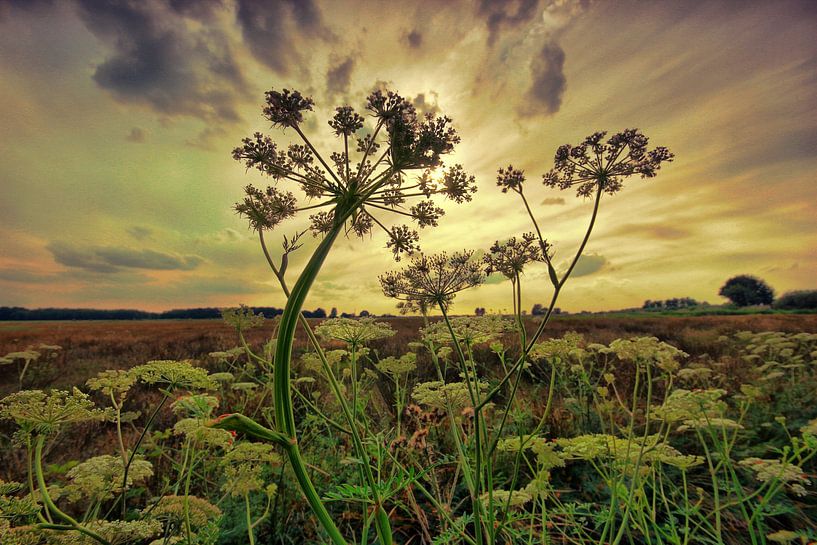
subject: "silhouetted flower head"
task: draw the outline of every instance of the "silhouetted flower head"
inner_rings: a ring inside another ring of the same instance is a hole
[[[266,92],[266,105],[263,110],[264,115],[273,123],[273,126],[290,127],[295,127],[303,121],[303,111],[312,111],[314,103],[312,98],[302,96],[300,92],[284,89],[283,92],[272,90]]]
[[[390,232],[390,238],[386,245],[392,252],[396,261],[400,261],[400,257],[402,253],[411,254],[420,249],[418,244],[419,238],[418,233],[405,225],[400,225],[392,228]]]
[[[479,263],[472,260],[473,251],[463,251],[449,255],[445,253],[430,256],[422,255],[412,258],[410,262],[403,270],[386,273],[380,277],[381,286],[386,296],[394,298],[423,310],[436,306],[448,307],[457,293],[471,287],[481,284],[484,279]]]
[[[340,229],[361,237],[372,232],[375,226],[382,228],[389,238],[387,246],[397,256],[417,250],[418,233],[405,226],[389,226],[375,217],[384,211],[411,217],[421,227],[436,226],[445,211],[431,200],[434,195],[441,195],[458,203],[470,201],[476,189],[474,177],[466,174],[460,165],[445,169],[442,160],[460,140],[448,116],[419,116],[411,102],[395,92],[376,90],[367,99],[366,108],[372,115],[374,126],[365,129],[366,135],[359,138],[355,135],[366,127],[366,119],[348,106],[339,106],[328,123],[336,136],[343,141],[342,150],[322,156],[300,129],[304,112],[313,110],[314,102],[298,91],[267,91],[263,114],[277,127],[293,127],[303,142],[282,149],[269,137],[259,133],[245,139],[233,152],[233,157],[249,169],[255,169],[277,182],[291,182],[309,198],[320,201],[301,207],[292,193],[271,187],[264,191],[251,185],[246,187],[244,200],[235,206],[236,211],[249,220],[251,228],[259,231],[272,229],[301,210],[310,210],[311,230],[316,236]],[[410,200],[423,197],[422,202],[411,205]]]
[[[235,210],[241,215],[248,219],[252,228],[257,231],[265,229],[271,229],[286,219],[294,215],[296,211],[296,199],[291,192],[284,193],[273,187],[267,187],[265,192],[250,185],[246,185],[245,190],[246,195],[243,202],[235,204]]]
[[[513,237],[504,242],[496,241],[482,258],[486,266],[484,271],[488,274],[499,272],[508,278],[513,279],[522,272],[525,265],[532,262],[546,262],[548,258],[543,254],[541,246],[536,236],[532,233],[524,233],[520,239]]]
[[[556,150],[554,168],[543,176],[543,183],[547,186],[562,189],[578,186],[577,196],[591,196],[597,189],[612,195],[621,189],[624,178],[638,174],[643,178],[653,178],[663,163],[673,161],[674,155],[665,147],[657,147],[651,150],[647,149],[649,139],[636,129],[627,129],[603,141],[607,132],[595,132],[575,147],[565,143]]]
[[[328,123],[337,136],[345,135],[350,136],[363,127],[364,123],[364,118],[355,112],[352,107],[348,106],[336,107],[335,116]]]
[[[501,189],[504,194],[509,190],[520,192],[522,191],[522,186],[525,180],[524,173],[521,169],[515,169],[511,164],[506,169],[502,168],[498,169],[497,184]]]
[[[460,203],[472,200],[472,196],[476,191],[476,184],[474,176],[467,175],[463,170],[461,165],[457,164],[446,173],[442,181],[442,188],[440,191],[456,202]]]

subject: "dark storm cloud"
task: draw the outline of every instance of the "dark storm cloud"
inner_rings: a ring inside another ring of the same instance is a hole
[[[212,28],[196,31],[187,31],[180,13],[203,15],[202,6],[195,10],[183,8],[184,2],[178,3],[176,9],[161,3],[148,3],[111,0],[77,0],[79,14],[88,29],[99,39],[111,47],[113,52],[94,70],[93,79],[98,85],[110,92],[119,100],[144,104],[165,115],[188,115],[210,120],[234,121],[239,119],[235,105],[246,94],[246,83],[224,33]]]
[[[565,58],[565,53],[561,46],[555,41],[548,41],[543,46],[538,55],[534,56],[530,65],[531,85],[528,91],[529,102],[528,107],[531,111],[525,113],[535,113],[554,114],[559,110],[566,85],[566,79],[563,71]]]
[[[213,19],[217,11],[225,6],[224,0],[168,0],[168,4],[173,11],[190,18],[205,22]]]
[[[484,19],[489,33],[488,38],[488,45],[493,46],[497,39],[500,32],[506,29],[515,29],[529,22],[537,16],[539,0],[510,0],[506,1],[486,0],[480,0],[477,9],[478,15]]]
[[[418,29],[413,29],[404,36],[405,40],[410,48],[417,49],[421,47],[423,42],[423,35]]]
[[[313,0],[278,0],[271,2],[261,2],[257,0],[237,0],[237,20],[246,43],[255,58],[280,74],[285,75],[301,62],[301,56],[293,45],[295,39],[299,34],[314,39],[331,39],[332,35],[324,25],[321,14]]]
[[[141,250],[117,247],[83,247],[57,242],[52,242],[47,245],[47,249],[51,252],[56,262],[66,266],[94,272],[107,273],[119,272],[124,269],[175,270],[192,270],[199,266],[203,261],[201,257],[193,255],[181,256],[147,249]]]
[[[327,79],[326,83],[329,96],[342,95],[347,94],[349,90],[351,81],[351,76],[356,64],[355,58],[350,56],[342,62],[336,63],[331,63],[327,75]]]

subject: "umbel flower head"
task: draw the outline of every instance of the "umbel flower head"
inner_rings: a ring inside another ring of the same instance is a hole
[[[96,408],[88,395],[75,388],[71,391],[55,390],[47,392],[39,390],[25,390],[11,394],[0,401],[0,419],[12,419],[26,433],[50,434],[58,431],[61,426],[82,422],[105,420],[111,415],[107,412]]]
[[[340,341],[352,346],[361,346],[370,341],[394,336],[396,332],[387,322],[375,322],[374,318],[365,317],[360,319],[340,318],[327,319],[315,328],[316,333],[324,339]]]
[[[534,262],[547,262],[551,257],[543,253],[542,246],[533,233],[524,233],[520,239],[513,237],[504,242],[496,241],[482,258],[485,265],[485,271],[488,275],[497,272],[512,280],[522,273],[526,264]],[[545,246],[549,251],[550,245]]]
[[[429,256],[421,255],[412,258],[410,263],[402,270],[390,272],[380,276],[380,282],[385,295],[410,305],[424,313],[434,306],[439,306],[445,309],[451,304],[456,293],[483,283],[484,276],[479,264],[472,260],[473,251],[463,251],[450,254],[442,253]]]
[[[366,108],[374,121],[365,135],[356,136],[366,129],[366,119],[350,106],[339,106],[328,123],[334,135],[342,140],[342,150],[330,154],[327,160],[320,154],[300,128],[305,114],[313,109],[314,101],[295,90],[267,91],[263,114],[276,127],[293,129],[302,141],[282,148],[268,136],[258,133],[242,140],[242,144],[233,150],[234,159],[269,176],[277,183],[286,181],[301,190],[307,199],[316,201],[300,207],[294,194],[272,186],[263,190],[247,184],[244,199],[234,207],[237,212],[248,219],[252,229],[259,231],[272,229],[299,212],[311,210],[311,229],[315,235],[341,230],[363,237],[376,226],[388,233],[388,246],[396,257],[417,250],[418,233],[406,225],[388,227],[375,215],[391,212],[414,220],[419,228],[435,226],[444,212],[431,198],[439,194],[458,203],[469,201],[476,190],[474,177],[466,174],[459,164],[445,169],[442,160],[460,140],[448,117],[419,116],[411,102],[393,92],[374,91],[367,99]],[[408,203],[412,199],[420,201],[412,205]]]
[[[637,174],[644,178],[655,177],[663,162],[671,162],[675,156],[667,148],[660,146],[649,151],[648,146],[649,139],[637,129],[627,129],[604,140],[607,132],[597,132],[587,137],[579,144],[574,146],[567,144],[560,146],[556,151],[554,168],[543,176],[544,185],[564,190],[576,186],[578,196],[590,196],[598,190],[612,195],[622,189],[624,178]]]

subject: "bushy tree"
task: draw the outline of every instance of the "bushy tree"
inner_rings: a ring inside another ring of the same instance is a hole
[[[774,299],[774,291],[767,283],[756,277],[749,275],[741,275],[730,278],[721,288],[718,294],[727,298],[734,304],[738,306],[763,305],[767,305],[772,303]]]
[[[798,291],[787,292],[774,302],[774,307],[782,309],[817,309],[817,290],[802,290]]]

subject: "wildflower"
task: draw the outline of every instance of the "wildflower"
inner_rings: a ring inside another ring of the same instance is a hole
[[[374,318],[367,317],[357,319],[345,318],[333,318],[325,320],[315,328],[315,332],[325,339],[338,340],[352,346],[359,346],[374,340],[390,337],[396,333],[388,323],[382,322],[376,322]]]
[[[349,106],[336,107],[335,117],[327,123],[332,128],[337,136],[345,135],[349,136],[353,134],[363,127],[364,123],[364,118],[358,114]]]
[[[726,392],[720,389],[691,390],[677,389],[670,394],[662,405],[653,408],[653,415],[657,418],[670,423],[683,422],[677,431],[713,427],[741,428],[739,424],[730,419],[723,417],[728,407],[721,398]]]
[[[492,500],[495,508],[504,508],[507,504],[512,508],[521,508],[527,503],[531,501],[533,497],[529,492],[522,490],[509,491],[501,489],[496,489],[490,493],[484,493],[480,498],[486,508]]]
[[[554,168],[543,176],[544,185],[564,190],[577,185],[577,196],[591,196],[594,191],[602,191],[611,195],[621,190],[624,178],[637,174],[644,178],[654,177],[664,162],[671,162],[675,156],[665,147],[657,147],[648,151],[648,138],[636,129],[627,129],[602,142],[607,132],[597,132],[589,136],[581,143],[575,146],[564,144],[557,149]]]
[[[564,459],[560,453],[555,450],[555,443],[543,437],[526,435],[510,437],[500,440],[497,444],[497,450],[512,453],[518,453],[523,447],[527,450],[531,450],[536,456],[539,469],[549,470],[555,467],[563,467],[565,464]]]
[[[438,305],[446,309],[451,303],[456,293],[480,284],[484,278],[478,264],[471,260],[473,251],[463,251],[449,255],[443,253],[430,256],[422,255],[413,258],[407,267],[400,271],[390,272],[380,276],[380,283],[385,295],[406,302],[410,302],[422,310]]]
[[[487,315],[476,317],[454,317],[449,320],[457,340],[468,346],[487,343],[499,339],[505,333],[512,330],[514,326],[510,320],[494,315]],[[422,329],[421,334],[424,340],[438,345],[452,344],[452,338],[445,321],[437,321]]]
[[[86,384],[90,389],[100,391],[107,396],[116,396],[122,399],[127,393],[136,381],[136,377],[130,371],[118,370],[106,370],[97,374],[97,376],[87,380]]]
[[[432,381],[416,384],[412,394],[413,399],[419,404],[438,409],[444,409],[449,405],[453,411],[460,411],[473,405],[468,386],[465,382],[460,382],[444,383],[440,381]],[[487,392],[488,387],[488,383],[480,381],[477,384],[480,394]]]
[[[303,122],[303,116],[302,112],[313,110],[314,102],[311,98],[302,96],[300,92],[293,90],[284,89],[283,92],[272,90],[266,92],[266,106],[262,109],[266,118],[273,123],[273,126],[290,127],[296,127]]]
[[[790,491],[799,496],[805,496],[807,492],[803,485],[810,485],[811,482],[800,467],[794,464],[778,460],[773,460],[750,457],[739,462],[740,465],[754,472],[756,479],[761,482],[778,481],[783,482]]]
[[[244,442],[236,444],[234,448],[227,452],[221,460],[224,470],[225,482],[221,489],[234,497],[241,496],[264,489],[264,470],[273,463],[280,463],[280,458],[274,453],[271,445],[264,443],[257,443]]]
[[[174,434],[184,436],[191,444],[197,448],[205,448],[209,447],[227,449],[233,442],[233,436],[229,431],[208,426],[208,420],[195,418],[185,418],[180,420],[173,426]]]
[[[392,377],[395,377],[406,374],[416,369],[416,365],[417,355],[414,353],[407,353],[400,357],[401,358],[391,357],[383,358],[374,365],[381,372]]]
[[[89,499],[91,503],[110,499],[123,491],[124,463],[120,456],[101,455],[86,460],[69,470],[66,476],[69,482],[63,490],[68,500],[76,502],[81,498]],[[151,463],[139,457],[132,459],[129,469],[126,489],[131,488],[133,484],[146,481],[153,475],[153,467]]]
[[[678,360],[689,355],[666,343],[660,341],[654,337],[638,337],[630,339],[617,339],[610,343],[610,351],[615,354],[619,359],[636,363],[654,365],[668,373],[674,372],[679,367]]]
[[[236,379],[233,374],[228,372],[219,372],[213,373],[210,376],[211,379],[219,383],[227,383],[232,382]],[[212,357],[214,353],[211,353],[210,356]]]
[[[189,507],[190,526],[195,529],[205,527],[209,521],[216,520],[221,517],[221,510],[204,499],[193,496],[183,496],[169,495],[161,497],[154,507],[145,509],[144,514],[153,519],[167,522],[178,528],[184,520],[185,504],[186,499]]]
[[[804,426],[799,429],[803,435],[809,435],[813,436],[817,438],[817,418],[811,420]]]
[[[318,203],[300,208],[293,193],[270,187],[264,191],[247,185],[244,200],[235,206],[237,212],[248,219],[251,228],[260,232],[277,227],[281,222],[303,210],[328,207],[311,213],[311,229],[316,236],[345,228],[346,234],[353,233],[362,237],[376,226],[382,228],[388,236],[387,246],[397,256],[417,249],[418,234],[406,226],[386,227],[375,215],[381,212],[394,212],[414,218],[420,227],[435,226],[444,211],[430,200],[431,195],[441,195],[458,203],[468,200],[476,188],[473,176],[466,175],[459,164],[447,170],[442,163],[442,157],[452,152],[459,139],[449,117],[419,116],[411,102],[393,92],[375,91],[368,97],[366,107],[374,116],[374,127],[362,139],[354,136],[365,127],[365,119],[350,106],[339,106],[329,124],[335,135],[343,140],[343,151],[329,154],[327,162],[300,129],[304,113],[313,109],[314,102],[298,91],[267,91],[264,114],[274,126],[294,129],[304,144],[292,144],[284,152],[268,136],[258,133],[242,140],[241,145],[233,150],[234,159],[269,176],[277,182],[290,181],[310,199],[321,199]],[[427,200],[405,209],[408,199],[421,196]],[[418,172],[419,180],[414,182],[407,178],[414,171]],[[350,149],[349,138],[354,138],[357,145]],[[386,152],[374,158],[382,146]]]
[[[63,426],[80,422],[104,420],[110,417],[110,413],[96,408],[88,395],[75,388],[71,391],[53,390],[46,392],[39,390],[25,390],[11,394],[0,400],[0,418],[14,420],[25,433],[52,434]]]
[[[584,337],[580,334],[571,331],[566,333],[560,338],[549,339],[540,343],[535,344],[530,351],[529,355],[532,360],[536,360],[545,359],[552,362],[557,360],[561,362],[580,361],[586,356],[586,351],[581,347],[584,343]]]
[[[546,262],[551,258],[543,254],[542,247],[533,233],[524,233],[519,241],[515,236],[501,243],[497,240],[483,257],[483,261],[486,265],[485,273],[489,275],[496,272],[500,273],[513,281],[522,272],[526,264],[536,262]],[[545,243],[545,247],[548,251],[550,246]]]
[[[132,372],[141,381],[148,384],[158,384],[163,385],[169,390],[182,388],[189,389],[211,389],[216,386],[204,368],[193,367],[189,361],[161,360],[155,360],[133,368]]]
[[[510,164],[506,169],[502,168],[498,169],[497,184],[501,189],[503,193],[507,193],[510,190],[518,193],[522,193],[522,186],[525,180],[524,173],[522,170],[516,169]]]

